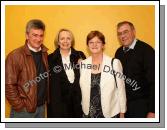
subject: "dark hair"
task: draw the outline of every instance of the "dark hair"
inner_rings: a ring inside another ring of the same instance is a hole
[[[26,26],[26,33],[29,33],[30,29],[33,29],[31,28],[36,29],[43,29],[41,30],[45,31],[45,25],[41,20],[37,19],[33,19],[29,21]]]
[[[133,24],[131,22],[127,21],[121,21],[123,22],[119,22],[117,25],[117,29],[121,27],[122,25],[127,24],[131,27],[132,30],[135,30],[135,28]]]
[[[55,47],[58,48],[59,48],[59,44],[58,46],[59,40],[59,36],[61,32],[65,31],[70,33],[71,37],[71,47],[73,47],[75,43],[75,41],[73,33],[68,29],[62,28],[64,29],[60,29],[57,34],[54,40]]]
[[[102,42],[104,45],[105,43],[105,39],[104,35],[100,32],[95,30],[96,31],[91,31],[87,36],[87,41],[86,42],[88,46],[88,42],[93,38],[97,36]]]

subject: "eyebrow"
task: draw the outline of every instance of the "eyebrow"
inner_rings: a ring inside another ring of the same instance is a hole
[[[120,32],[131,31],[127,29],[123,31]],[[118,30],[117,32],[119,32]]]

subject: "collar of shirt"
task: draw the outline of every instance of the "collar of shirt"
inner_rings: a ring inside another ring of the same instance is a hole
[[[134,40],[130,46],[129,45],[129,49],[134,49],[135,45],[136,45],[137,39],[134,39]],[[126,47],[123,47],[123,51],[125,48]]]
[[[33,48],[27,43],[29,49],[34,52],[37,52],[41,51],[41,46],[38,51],[37,50]]]
[[[72,68],[71,67],[69,68],[65,67],[70,65],[70,61],[71,49],[70,50],[68,56],[65,57],[61,54],[63,65],[65,71],[68,79],[70,83],[73,83],[74,81],[74,72]]]

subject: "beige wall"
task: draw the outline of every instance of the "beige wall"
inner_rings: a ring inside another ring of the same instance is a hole
[[[102,32],[105,36],[106,40],[105,53],[111,56],[114,56],[116,49],[120,46],[117,40],[116,31],[116,24],[121,21],[126,20],[131,21],[135,25],[137,33],[137,37],[142,40],[150,44],[154,49],[155,45],[155,7],[150,5],[151,6],[143,5],[141,6],[137,5],[127,6],[129,5],[119,6],[114,6],[109,5],[105,6],[91,6],[93,5],[85,6],[55,6],[57,5],[49,6],[24,6],[8,5],[5,9],[5,52],[5,56],[11,51],[16,48],[24,44],[25,38],[25,26],[27,22],[31,19],[39,19],[43,20],[46,25],[46,31],[44,44],[49,48],[49,53],[54,52],[54,45],[53,43],[55,36],[59,29],[63,28],[67,28],[71,30],[74,34],[76,43],[75,44],[75,48],[83,51],[88,56],[86,44],[86,37],[88,33],[92,30],[98,30]],[[6,100],[6,117],[9,117],[10,106]]]

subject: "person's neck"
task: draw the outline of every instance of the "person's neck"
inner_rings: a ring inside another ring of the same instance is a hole
[[[34,52],[38,52],[41,51],[41,46],[40,48],[36,48],[32,47],[28,42],[27,44],[29,49]]]
[[[96,69],[92,69],[91,72],[91,73],[96,74],[101,72],[101,68],[103,68],[101,66],[103,58],[103,53],[99,53],[97,54],[93,54],[92,57],[92,65],[96,66]]]
[[[92,54],[92,64],[101,64],[101,63],[103,59],[103,53],[99,53],[97,54]]]
[[[67,57],[69,54],[71,49],[65,49],[67,50],[61,49],[60,48],[60,52],[62,56]]]

